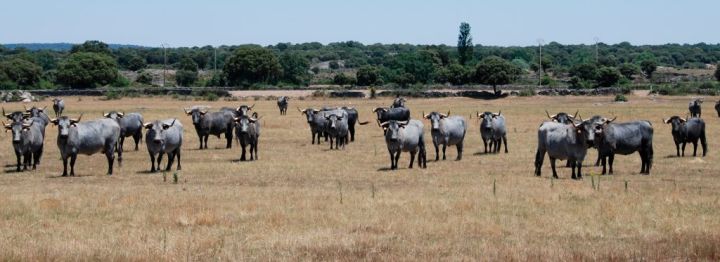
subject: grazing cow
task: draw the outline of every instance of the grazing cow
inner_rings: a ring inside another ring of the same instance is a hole
[[[377,116],[377,122],[379,127],[383,123],[391,120],[402,121],[406,121],[410,120],[410,110],[404,107],[393,108],[389,108],[377,107],[373,111]],[[388,131],[384,128],[384,132]]]
[[[370,122],[360,122],[359,119],[359,114],[357,110],[353,107],[341,107],[340,109],[344,110],[347,114],[348,116],[347,120],[348,124],[348,128],[350,136],[350,141],[354,141],[355,133],[355,127],[356,123],[361,125],[365,125],[369,123]]]
[[[326,111],[325,113],[326,125],[325,129],[330,139],[330,149],[333,149],[333,139],[335,139],[335,149],[340,149],[340,145],[344,149],[347,141],[349,132],[348,127],[348,114],[343,110],[335,110],[333,111]]]
[[[696,117],[700,118],[701,116],[701,105],[703,102],[702,98],[697,98],[699,99],[695,99],[690,102],[689,103],[689,110],[691,117]]]
[[[486,153],[490,152],[495,153],[499,153],[502,141],[504,141],[505,147],[505,153],[508,153],[507,144],[507,140],[505,120],[504,116],[499,111],[497,114],[490,112],[485,112],[481,114],[477,112],[477,117],[483,120],[480,125],[480,131],[484,146],[484,152]]]
[[[112,175],[114,159],[114,152],[118,152],[118,162],[122,162],[122,148],[116,149],[120,134],[120,127],[117,121],[107,118],[79,123],[82,115],[77,119],[72,119],[66,116],[61,116],[60,118],[52,119],[51,122],[58,127],[58,131],[57,144],[59,148],[63,162],[64,168],[62,176],[68,176],[67,167],[69,158],[71,169],[69,176],[75,176],[74,169],[76,159],[78,154],[90,155],[101,152],[105,154],[108,162],[108,175]]]
[[[14,122],[10,124],[4,124],[7,133],[8,130],[12,132],[12,142],[17,161],[17,166],[16,171],[21,171],[21,157],[23,157],[23,170],[27,170],[32,160],[32,169],[35,170],[40,161],[43,151],[43,146],[44,138],[42,130],[44,130],[44,126],[40,123],[35,123],[32,120],[27,122],[22,121]]]
[[[220,138],[220,135],[224,133],[226,140],[226,148],[232,148],[232,141],[233,133],[232,135],[235,114],[233,112],[226,110],[222,110],[219,112],[208,113],[207,109],[201,109],[197,107],[194,107],[190,109],[185,108],[184,110],[187,115],[191,116],[193,124],[200,141],[200,149],[207,149],[207,141],[210,135],[214,135]]]
[[[449,116],[450,112],[447,115],[436,112],[432,112],[427,115],[423,114],[425,119],[429,120],[431,124],[431,129],[432,141],[435,148],[436,156],[435,162],[439,160],[439,146],[442,145],[443,159],[444,161],[446,158],[446,147],[454,145],[457,147],[457,155],[456,160],[462,160],[463,144],[466,131],[466,122],[464,118],[460,116]]]
[[[411,152],[410,164],[408,168],[412,168],[414,160],[416,154],[418,154],[418,166],[422,168],[426,168],[426,151],[423,137],[424,127],[422,122],[417,120],[401,121],[391,120],[380,124],[381,127],[387,130],[385,134],[385,139],[391,159],[391,169],[397,169],[398,165],[398,162],[401,152]]]
[[[693,156],[696,156],[698,139],[701,142],[703,151],[703,157],[706,156],[707,148],[707,144],[705,130],[705,123],[702,119],[693,117],[687,120],[678,116],[673,116],[666,120],[662,120],[667,124],[671,124],[672,128],[672,134],[676,147],[676,152],[678,157],[681,156],[680,148],[680,144],[682,144],[682,156],[684,156],[685,147],[687,142],[693,143]]]
[[[175,158],[177,159],[177,164],[176,169],[181,171],[181,150],[183,138],[183,126],[179,120],[172,118],[174,119],[157,120],[147,123],[142,124],[146,130],[145,140],[151,162],[151,172],[160,171],[161,161],[164,154],[168,154],[168,162],[165,171],[169,171]],[[157,170],[155,165],[157,158]]]
[[[7,118],[13,122],[20,122],[24,119],[28,117],[30,117],[30,113],[25,113],[21,111],[16,111],[9,113],[5,113],[4,107],[3,106],[2,111],[3,115]]]
[[[315,138],[317,137],[318,144],[320,144],[321,140],[320,138],[323,137],[327,138],[327,134],[325,132],[326,121],[327,121],[323,112],[319,110],[311,108],[302,109],[298,108],[298,111],[305,115],[308,125],[309,125],[312,137],[312,144],[315,144]]]
[[[103,113],[104,117],[117,121],[121,128],[120,135],[119,147],[123,148],[125,137],[133,137],[135,144],[135,151],[139,150],[138,149],[138,145],[142,139],[142,132],[144,120],[142,115],[139,113],[133,113],[125,114],[121,112],[112,111],[108,113]]]
[[[604,119],[600,121],[592,123],[598,152],[602,160],[603,169],[602,174],[606,174],[606,167],[609,163],[609,174],[613,174],[613,164],[615,154],[628,155],[638,151],[641,158],[641,174],[650,174],[650,170],[652,166],[653,152],[652,142],[653,136],[653,129],[650,121],[636,121],[624,123],[612,123],[616,118],[610,120]]]
[[[588,122],[569,124],[565,124],[554,122],[545,122],[538,128],[538,143],[535,161],[535,175],[540,176],[543,163],[546,153],[548,154],[554,178],[558,178],[556,170],[556,159],[566,159],[571,163],[572,171],[572,179],[582,179],[582,164],[587,152],[588,144],[592,144],[592,133],[591,126]]]
[[[55,115],[56,118],[61,116],[64,110],[65,106],[64,100],[60,98],[55,98],[51,101],[53,101],[53,108]]]
[[[253,113],[252,117],[245,115],[240,117],[234,118],[236,125],[235,130],[237,139],[241,145],[242,151],[240,161],[246,161],[246,148],[249,144],[250,161],[258,159],[258,145],[260,133],[260,123],[258,120],[258,113]]]
[[[400,97],[398,94],[394,100],[393,101],[393,105],[392,103],[391,108],[399,108],[403,107],[404,109],[406,100],[404,97]]]
[[[570,124],[574,123],[575,119],[578,114],[579,111],[577,112],[573,115],[568,114],[564,112],[560,112],[554,115],[550,116],[547,110],[545,112],[549,119],[555,122],[566,124]]]
[[[289,103],[290,98],[286,96],[280,96],[277,101],[277,104],[281,115],[285,115],[287,114],[287,110]]]
[[[43,125],[46,126],[50,123],[50,119],[46,113],[45,112],[46,107],[42,108],[39,108],[35,106],[31,107],[33,108],[27,109],[26,107],[26,113],[29,113],[31,117],[36,117],[41,119]]]

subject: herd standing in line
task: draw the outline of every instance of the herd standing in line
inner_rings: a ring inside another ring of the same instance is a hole
[[[12,142],[17,161],[16,170],[36,169],[42,157],[46,126],[52,122],[58,129],[57,143],[63,163],[63,176],[74,175],[74,168],[78,154],[92,155],[98,153],[105,153],[108,164],[108,176],[112,173],[116,153],[119,166],[122,162],[123,145],[125,137],[133,137],[136,151],[143,136],[142,129],[146,129],[145,140],[151,163],[151,173],[160,170],[163,155],[168,154],[166,172],[177,160],[177,170],[181,170],[181,152],[183,137],[183,125],[175,118],[145,122],[141,114],[112,111],[103,114],[103,119],[81,122],[82,114],[76,119],[62,115],[66,105],[62,99],[56,97],[52,102],[56,118],[50,119],[45,112],[45,108],[34,107],[8,113],[2,108],[3,115],[10,120],[10,124],[4,124],[6,131],[12,131]],[[582,179],[582,165],[589,148],[596,148],[598,152],[597,166],[602,163],[602,174],[613,174],[614,155],[627,155],[638,152],[641,159],[641,174],[650,174],[653,158],[653,127],[650,121],[643,120],[621,123],[597,115],[585,121],[576,113],[572,115],[562,112],[552,115],[545,111],[550,121],[543,122],[538,129],[538,143],[535,160],[535,175],[540,177],[545,155],[549,156],[553,177],[557,178],[556,160],[567,160],[572,179]],[[200,141],[200,149],[207,149],[208,137],[225,135],[227,149],[232,147],[233,129],[237,141],[242,147],[240,160],[245,162],[248,145],[250,154],[249,160],[257,160],[260,131],[260,118],[257,112],[250,114],[254,106],[242,105],[236,108],[222,108],[217,112],[208,112],[208,108],[196,106],[183,109],[190,116]],[[397,96],[390,107],[378,107],[374,109],[378,126],[383,130],[391,162],[390,169],[397,169],[401,152],[410,152],[410,163],[408,168],[412,168],[417,154],[418,167],[426,168],[427,156],[424,138],[424,125],[422,121],[411,118],[410,109],[405,106],[407,99]],[[312,135],[311,144],[330,140],[330,149],[345,149],[347,144],[355,140],[355,124],[365,125],[369,122],[361,122],[358,111],[352,107],[322,107],[318,109],[311,108],[297,109],[305,116]],[[689,118],[673,116],[662,122],[670,125],[677,156],[684,156],[685,147],[688,142],[693,144],[693,156],[697,156],[697,146],[700,141],[704,156],[708,153],[704,121],[700,118],[702,99],[694,99],[688,104]],[[445,161],[447,146],[457,146],[457,161],[462,159],[467,123],[463,117],[435,112],[422,115],[430,124],[430,132],[437,162],[440,158],[440,147]],[[499,153],[503,142],[507,153],[507,135],[505,118],[502,113],[478,112],[477,116],[480,121],[480,133],[486,153]],[[290,98],[282,96],[277,102],[281,115],[286,115]],[[714,106],[720,118],[720,100]]]

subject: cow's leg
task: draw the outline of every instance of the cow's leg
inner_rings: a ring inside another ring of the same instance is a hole
[[[257,137],[254,143],[255,159],[256,161],[258,158],[258,144]]]
[[[203,139],[204,141],[204,148],[207,149],[208,149],[208,145],[209,133],[208,135],[204,135]]]
[[[577,165],[576,163],[577,169],[577,179],[582,179],[582,161],[576,161]]]
[[[121,150],[123,147],[125,138],[124,134],[120,134],[119,141],[119,146],[117,146],[116,150]]]
[[[112,175],[113,169],[114,159],[115,157],[113,151],[115,150],[111,147],[110,146],[107,150],[106,148],[106,154],[108,165],[108,175]],[[121,149],[119,149],[119,156],[122,156],[121,155]],[[121,157],[119,157],[118,161],[120,164],[121,158]]]
[[[680,143],[676,142],[675,143],[676,145],[677,157],[680,157]]]
[[[174,161],[175,156],[175,152],[169,152],[168,155],[168,159],[167,164],[165,170],[166,171],[170,171],[171,169],[171,167]]]
[[[417,152],[418,151],[411,151],[409,152],[411,157],[410,158],[410,163],[408,168],[411,169],[412,169],[415,158],[415,156]]]
[[[176,170],[178,170],[178,171],[182,169],[181,166],[181,150],[179,146],[175,151],[176,151],[175,155],[177,156],[177,163]]]
[[[613,175],[613,169],[614,157],[614,153],[612,153],[607,156],[608,158],[609,170],[609,174]]]
[[[36,165],[40,165],[41,159],[44,152],[44,145],[41,145],[39,148],[38,152],[35,155],[35,163]]]
[[[151,152],[149,152],[149,154],[151,162],[151,167],[150,172],[152,173],[156,172],[155,163],[155,153]]]
[[[16,151],[15,154],[16,154],[17,166],[16,171],[19,172],[21,171],[21,161],[22,163],[21,158],[22,154],[21,153]]]
[[[157,169],[159,170],[161,166],[161,161],[165,153],[162,151],[160,151],[157,158]]]
[[[242,149],[241,152],[241,156],[240,161],[246,161],[246,146],[247,146],[245,142],[244,144],[244,140],[241,144]]]
[[[487,154],[488,152],[488,147],[486,139],[483,138],[482,140],[484,145],[484,153]]]
[[[118,166],[122,167],[122,162],[123,158],[122,157],[123,151],[123,147],[118,147],[120,148],[116,148],[116,150],[118,155],[117,159],[118,157]],[[114,145],[110,145],[111,148]],[[116,144],[115,146],[117,146]]]
[[[456,145],[457,149],[457,155],[456,160],[458,161],[462,159],[463,147],[463,142],[460,142],[460,143]]]
[[[603,170],[602,168],[602,173],[600,174],[605,175],[606,173],[606,168],[607,162],[605,157],[601,157],[602,161],[601,159]]]
[[[28,170],[28,166],[30,165],[31,156],[31,152],[27,151],[29,152],[24,153],[23,166],[23,171],[24,171]]]
[[[64,167],[62,176],[67,176],[68,174],[67,170],[68,162],[68,158],[67,156],[63,156],[62,158],[63,162],[63,165]]]
[[[541,168],[543,164],[545,152],[546,151],[538,149],[536,153],[535,164],[535,175],[537,176],[541,176]]]
[[[684,158],[684,153],[687,142],[682,142],[682,154],[681,154]]]
[[[571,178],[573,179],[577,179],[577,177],[575,171],[577,166],[576,161],[572,159],[569,159],[566,161],[571,163]]]
[[[311,131],[312,142],[310,143],[315,144],[315,141],[316,133]]]
[[[71,170],[70,172],[70,176],[75,176],[74,169],[75,164],[77,156],[77,154],[72,154],[70,157],[70,166]]]
[[[135,142],[135,151],[138,151],[139,149],[139,144],[142,139],[142,130],[139,130],[133,137],[133,138]]]
[[[350,137],[350,141],[354,142],[355,131],[355,127],[354,125],[350,125],[349,128]]]
[[[556,170],[556,159],[551,157],[550,160],[551,168],[553,173],[553,177],[557,179],[558,178]]]
[[[694,141],[692,142],[693,144],[693,157],[696,157],[697,153],[698,141]]]
[[[443,156],[443,160],[446,160],[446,152],[447,144],[443,144],[442,148]]]
[[[646,163],[647,158],[647,154],[644,149],[643,151],[642,149],[638,151],[641,158],[641,169],[640,174],[644,174],[646,171],[647,161]]]
[[[333,149],[333,145],[334,141],[332,140],[334,140],[332,136],[330,136],[329,140],[330,138],[330,149]]]
[[[391,170],[394,169],[395,169],[394,155],[392,151],[389,148],[388,150],[391,162]]]
[[[228,149],[232,147],[233,129],[232,124],[229,124],[226,129],[225,138],[226,136],[226,148],[228,148]]]
[[[505,153],[508,153],[507,140],[507,136],[503,136],[503,140],[505,148]]]
[[[435,150],[436,154],[436,158],[435,161],[439,161],[439,144],[436,139],[433,139],[433,143]]]
[[[402,151],[400,150],[399,149],[396,153],[395,158],[395,169],[399,168],[398,167],[398,164],[400,156]]]

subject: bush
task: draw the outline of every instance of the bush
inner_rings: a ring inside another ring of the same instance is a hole
[[[377,91],[375,87],[370,87],[369,89],[370,95],[370,99],[375,99],[377,95]]]
[[[108,90],[104,99],[102,100],[118,100],[122,98],[122,97],[121,93],[116,90]]]
[[[617,102],[626,102],[628,101],[625,95],[621,94],[617,94],[615,97],[614,101]]]
[[[329,68],[335,70],[335,69],[339,69],[340,67],[339,63],[336,61],[332,61],[330,62],[329,63]]]
[[[130,86],[130,81],[125,77],[119,74],[118,75],[117,77],[110,85],[114,87],[126,87]]]
[[[136,80],[137,83],[145,84],[149,85],[152,84],[153,78],[152,74],[146,71],[140,71]]]
[[[191,86],[196,82],[198,78],[198,74],[197,71],[183,70],[179,70],[177,71],[176,72],[176,83],[180,86],[186,87]]]
[[[525,97],[535,96],[536,94],[535,89],[531,87],[527,87],[529,88],[525,88],[519,91],[518,96]]]
[[[210,101],[215,101],[219,100],[219,96],[217,94],[210,92],[208,92],[205,96],[205,100]]]

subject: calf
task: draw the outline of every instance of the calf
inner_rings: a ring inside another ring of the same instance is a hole
[[[282,115],[286,115],[287,114],[287,110],[290,98],[286,96],[280,96],[277,101],[277,105],[280,111],[281,116]]]
[[[64,110],[65,106],[64,100],[60,98],[55,98],[51,101],[53,101],[53,108],[55,115],[56,118],[61,116]]]
[[[540,176],[543,163],[546,153],[548,154],[554,178],[558,178],[556,170],[556,159],[566,159],[571,163],[572,173],[572,179],[582,179],[582,164],[587,152],[588,144],[592,144],[592,133],[591,126],[588,122],[569,124],[565,124],[554,122],[545,122],[538,128],[538,143],[535,161],[535,175]]]
[[[628,155],[638,151],[641,158],[641,169],[640,174],[645,174],[649,175],[652,165],[653,153],[652,141],[654,132],[650,121],[636,121],[624,123],[612,123],[615,119],[610,120],[604,119],[603,120],[592,123],[598,152],[602,160],[603,169],[602,174],[606,174],[606,168],[609,163],[609,174],[613,174],[613,163],[615,154]]]
[[[135,151],[139,150],[138,149],[138,145],[142,140],[142,132],[144,120],[142,115],[139,113],[133,113],[125,114],[122,112],[111,111],[111,112],[102,114],[105,118],[116,120],[121,128],[120,135],[119,147],[123,148],[125,137],[133,137],[135,144]]]
[[[701,117],[701,105],[703,102],[702,98],[692,100],[689,104],[689,111],[691,115],[691,117]]]
[[[241,161],[246,161],[246,148],[249,144],[250,160],[258,160],[258,142],[260,134],[260,124],[257,113],[253,113],[252,117],[245,115],[235,118],[234,119],[236,126],[235,130],[237,139],[241,145],[242,148]]]
[[[106,156],[108,164],[108,175],[112,175],[114,159],[114,152],[118,152],[118,162],[122,162],[122,148],[116,148],[119,139],[120,131],[120,127],[115,120],[105,118],[97,120],[79,123],[82,115],[77,119],[72,119],[66,116],[61,116],[60,118],[52,119],[51,122],[58,127],[58,131],[57,144],[60,151],[63,162],[64,168],[62,176],[68,176],[67,168],[69,159],[71,168],[70,175],[75,176],[74,170],[75,162],[78,154],[92,155],[96,153],[103,152]]]
[[[32,161],[32,169],[35,170],[40,161],[43,151],[44,136],[41,127],[44,129],[44,126],[40,123],[34,123],[34,121],[23,122],[25,121],[20,121],[18,122],[14,122],[10,124],[4,124],[6,131],[12,131],[12,142],[17,162],[17,166],[16,171],[21,171],[21,157],[23,157],[23,170],[27,170]]]
[[[183,126],[178,119],[164,119],[142,124],[146,131],[145,140],[151,162],[151,172],[160,171],[161,161],[164,154],[168,154],[168,162],[164,171],[169,171],[173,163],[174,159],[177,159],[177,164],[176,169],[181,171],[181,150],[183,139]],[[157,158],[157,170],[155,165]]]
[[[348,114],[343,110],[337,110],[333,111],[328,111],[325,113],[326,125],[325,129],[327,133],[330,138],[330,149],[333,149],[333,139],[335,139],[335,149],[340,149],[341,145],[344,149],[346,144],[349,131],[348,128]]]
[[[235,114],[233,112],[226,110],[222,110],[219,112],[208,113],[207,109],[201,109],[197,107],[193,107],[189,111],[186,107],[184,110],[187,115],[191,116],[193,124],[200,141],[200,149],[207,149],[207,141],[210,135],[214,135],[220,138],[220,135],[224,133],[226,140],[226,148],[231,148],[232,146],[233,126]]]
[[[480,127],[480,131],[484,146],[484,152],[488,154],[488,147],[492,153],[498,153],[500,150],[501,144],[504,140],[505,148],[505,153],[508,153],[507,144],[507,140],[505,120],[504,116],[499,111],[497,114],[490,112],[485,112],[481,114],[477,111],[477,117],[482,120]]]
[[[431,123],[431,129],[432,141],[435,148],[436,156],[435,162],[439,160],[439,146],[442,145],[443,160],[446,160],[446,147],[454,145],[457,147],[457,155],[456,160],[462,160],[463,144],[466,131],[466,122],[464,118],[460,116],[447,116],[451,113],[449,111],[447,115],[436,112],[432,112],[427,115],[423,114],[425,119],[428,119]]]
[[[671,124],[672,128],[672,134],[676,147],[676,153],[678,157],[681,156],[680,148],[680,144],[682,144],[682,156],[684,156],[685,147],[687,142],[693,143],[693,156],[696,156],[698,139],[701,142],[703,151],[703,157],[706,156],[707,149],[707,145],[705,129],[705,123],[702,119],[693,117],[687,120],[678,116],[673,116],[666,120],[662,120],[667,124]]]
[[[423,136],[424,128],[423,123],[417,120],[401,121],[391,120],[386,122],[381,123],[380,126],[386,129],[385,135],[385,139],[390,157],[392,170],[397,169],[399,159],[401,152],[410,152],[411,156],[409,168],[412,168],[416,153],[418,156],[418,166],[422,168],[426,168],[426,151]]]

